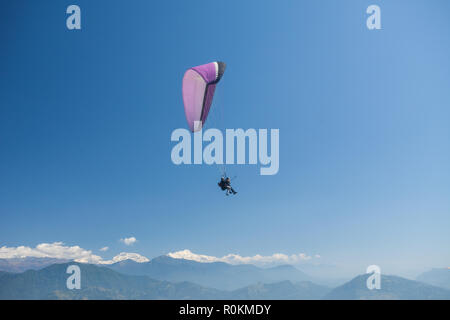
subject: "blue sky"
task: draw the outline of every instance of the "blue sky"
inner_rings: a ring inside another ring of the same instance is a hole
[[[61,241],[70,246],[77,245],[108,258],[125,250],[151,257],[184,249],[217,257],[232,253],[248,256],[277,253],[319,255],[321,263],[338,265],[361,274],[370,263],[396,274],[450,265],[450,89],[450,26],[448,1],[132,1],[76,1],[10,1],[0,4],[0,246],[14,247]],[[215,166],[174,166],[170,159],[172,130],[186,126],[181,96],[181,79],[186,68],[217,60],[226,61],[227,69],[216,94],[208,125],[230,128],[280,128],[280,171],[275,176],[260,176],[257,166],[229,166],[239,195],[227,198],[215,185],[221,171]],[[76,2],[82,9],[82,31],[66,30],[66,7]],[[366,28],[366,7],[375,3],[381,7],[382,30],[370,31]],[[131,247],[125,246],[119,239],[134,236],[139,240]],[[105,246],[111,247],[105,254],[97,250]]]

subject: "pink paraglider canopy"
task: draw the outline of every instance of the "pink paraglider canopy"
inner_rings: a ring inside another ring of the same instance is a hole
[[[186,71],[183,78],[182,91],[185,113],[189,128],[193,132],[200,130],[205,122],[207,118],[212,102],[216,86],[224,73],[226,65],[222,62],[214,62],[190,68]]]

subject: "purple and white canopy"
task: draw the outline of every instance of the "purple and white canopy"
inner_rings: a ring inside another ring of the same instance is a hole
[[[216,85],[220,80],[225,70],[226,65],[222,62],[214,62],[194,67],[187,70],[184,75],[182,85],[182,91],[185,113],[190,130],[193,132],[200,130],[203,126],[207,118],[212,102]]]

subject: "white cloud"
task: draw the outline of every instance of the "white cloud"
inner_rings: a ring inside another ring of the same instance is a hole
[[[124,243],[124,244],[129,246],[130,245],[134,244],[137,240],[135,237],[130,237],[128,238],[124,238],[119,240]]]
[[[25,246],[13,247],[5,247],[7,246],[0,247],[0,259],[23,258],[29,257],[46,258],[52,258],[70,260],[82,263],[101,264],[110,264],[129,259],[139,262],[148,262],[149,259],[137,253],[131,253],[123,252],[115,256],[110,260],[105,260],[101,257],[92,253],[92,251],[84,249],[78,246],[66,246],[61,242],[56,242],[52,243],[45,243],[39,244],[34,248]]]
[[[269,256],[263,256],[258,254],[253,256],[242,256],[235,254],[229,254],[222,257],[209,256],[205,255],[196,254],[187,249],[185,250],[179,251],[167,254],[170,257],[178,259],[182,259],[191,260],[199,262],[223,262],[231,264],[250,264],[261,265],[284,264],[298,264],[312,259],[312,257],[307,255],[303,253],[288,255],[280,253],[276,253]],[[314,258],[318,258],[317,254]]]
[[[42,243],[33,248],[25,246],[13,247],[5,247],[7,246],[0,247],[0,258],[6,259],[13,258],[38,257],[39,258],[52,258],[74,260],[78,262],[87,263],[97,263],[103,259],[99,256],[95,255],[90,250],[86,250],[78,246],[66,246],[61,242],[56,242],[52,243]]]
[[[0,247],[0,259],[21,258],[29,257],[52,258],[70,260],[76,261],[81,263],[104,264],[111,264],[129,259],[141,263],[150,261],[148,258],[137,253],[122,252],[109,260],[105,260],[101,256],[93,254],[91,250],[87,250],[77,246],[67,246],[62,242],[55,242],[53,243],[43,243],[39,244],[35,247],[22,246],[14,247]],[[257,255],[251,256],[241,256],[237,254],[230,254],[220,257],[196,254],[188,250],[178,251],[166,254],[172,258],[192,260],[200,262],[223,262],[231,264],[248,264],[263,265],[290,264],[299,264],[314,259],[319,259],[320,257],[317,253],[314,258],[303,253],[288,255],[280,253],[276,253],[268,256]],[[133,237],[129,238],[121,239],[125,244],[130,245],[136,242],[136,238]],[[108,251],[108,246],[100,249],[102,251]]]

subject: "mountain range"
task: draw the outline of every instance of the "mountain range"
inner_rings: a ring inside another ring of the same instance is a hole
[[[161,256],[144,263],[139,263],[132,260],[126,260],[107,266],[111,269],[124,274],[133,275],[144,275],[157,280],[165,280],[173,282],[186,281],[193,282],[205,286],[222,290],[233,290],[257,283],[266,283],[277,282],[287,280],[294,282],[313,280],[307,275],[293,266],[289,265],[283,265],[270,268],[260,268],[249,264],[233,265],[221,262],[203,263],[190,260],[180,259],[175,259],[168,256]]]
[[[450,290],[434,286],[420,282],[390,275],[381,275],[381,288],[377,289],[369,290],[366,284],[369,274],[364,274],[356,277],[350,281],[332,290],[331,292],[324,296],[324,299],[333,300],[450,300]]]
[[[0,299],[158,299],[252,299],[256,300],[269,299],[359,299],[450,299],[450,290],[395,276],[381,275],[381,290],[369,290],[366,286],[367,274],[358,276],[346,283],[333,289],[316,284],[310,281],[277,281],[268,283],[256,282],[238,289],[228,290],[212,288],[188,281],[171,281],[154,279],[146,275],[135,275],[125,274],[115,271],[109,267],[71,262],[54,264],[39,270],[30,270],[20,273],[15,273],[0,271]],[[159,276],[166,274],[179,277],[182,272],[194,278],[196,268],[203,268],[199,272],[208,273],[206,279],[224,268],[230,276],[243,277],[238,266],[205,263],[201,266],[170,258],[160,259],[150,267],[144,266],[146,273],[149,269],[156,274],[156,270],[160,270]],[[299,274],[295,270],[283,266],[269,269],[254,268],[243,268],[243,274],[248,274],[252,270],[269,279],[279,271],[275,278],[293,272],[294,277]],[[66,272],[68,265],[77,264],[81,270],[81,289],[68,290],[66,286],[66,281],[69,276]],[[135,273],[141,266],[129,262],[121,264],[121,268],[131,267]],[[157,268],[164,268],[164,261],[173,267],[166,267],[172,272],[164,271]]]
[[[12,272],[16,273],[23,272],[29,270],[38,270],[50,265],[57,263],[69,262],[71,260],[63,259],[50,258],[42,257],[44,258],[30,257],[26,257],[24,258],[20,258],[0,259],[0,271]]]
[[[204,288],[195,284],[186,282],[176,283],[154,280],[145,276],[135,276],[123,275],[107,268],[88,264],[71,263],[55,264],[39,270],[29,270],[22,273],[7,273],[3,272],[0,276],[0,299],[6,300],[23,299],[126,299],[219,299],[222,293],[217,290]],[[67,267],[74,264],[79,265],[81,272],[81,289],[68,290],[65,282],[70,275],[66,273]]]
[[[155,280],[145,276],[124,275],[108,268],[87,264],[72,263],[56,264],[37,270],[29,270],[22,273],[14,273],[0,272],[0,300],[31,299],[126,299],[264,299],[318,299],[330,289],[307,282],[302,282],[295,284],[288,281],[266,285],[259,284],[232,291],[226,291],[209,288],[186,281],[173,283],[167,281]],[[66,281],[69,276],[66,272],[67,267],[74,264],[79,265],[81,272],[81,289],[75,289],[69,290],[66,286]],[[287,291],[289,296],[285,297]]]
[[[431,270],[423,273],[419,275],[415,280],[419,281],[433,285],[442,287],[448,289],[450,289],[450,268],[434,268]]]

